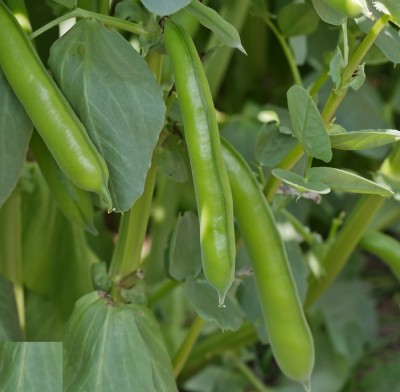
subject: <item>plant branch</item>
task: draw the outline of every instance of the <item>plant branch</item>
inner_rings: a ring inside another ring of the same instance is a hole
[[[156,173],[156,165],[152,164],[147,176],[143,193],[131,208],[121,218],[117,243],[112,258],[109,272],[112,277],[114,282],[117,282],[128,274],[134,271],[139,267],[141,256],[141,252],[146,232],[154,188]]]
[[[150,32],[144,27],[142,25],[131,22],[126,21],[118,18],[93,12],[78,8],[76,8],[70,12],[59,17],[38,29],[30,35],[31,40],[36,38],[47,31],[65,21],[72,18],[93,18],[109,26],[127,31],[137,35],[144,34]]]
[[[315,303],[330,285],[344,266],[361,238],[375,215],[386,200],[382,197],[374,195],[363,196],[355,207],[336,238],[331,244],[326,254],[321,263],[324,274],[320,281],[313,277],[310,278],[308,291],[304,307],[308,308]]]
[[[272,389],[269,388],[264,385],[258,377],[254,374],[252,370],[241,361],[234,355],[232,355],[231,358],[234,363],[235,366],[255,389],[255,391],[262,392],[272,392]]]
[[[285,38],[279,31],[275,25],[268,16],[264,16],[263,19],[268,26],[274,34],[279,42],[288,62],[292,75],[295,85],[303,86],[303,84],[301,76],[293,55],[293,53]]]
[[[206,338],[195,346],[191,354],[188,359],[187,363],[180,376],[179,379],[183,381],[189,378],[217,356],[229,350],[231,351],[247,345],[252,344],[258,340],[258,337],[253,325],[249,323],[245,323],[241,328],[236,331],[231,332],[229,331],[223,332],[219,331],[212,335]]]
[[[184,366],[192,350],[194,345],[202,330],[205,323],[206,322],[197,315],[190,328],[186,337],[178,351],[172,360],[173,370],[174,377],[177,378]]]

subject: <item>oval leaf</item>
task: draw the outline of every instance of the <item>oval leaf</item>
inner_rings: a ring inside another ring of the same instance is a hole
[[[308,35],[312,33],[316,30],[318,26],[319,20],[318,16],[312,6],[308,3],[293,3],[286,6],[281,9],[278,15],[278,25],[283,34],[287,37],[299,36],[300,35]]]
[[[347,17],[346,15],[332,7],[331,7],[323,0],[312,0],[312,2],[316,11],[321,19],[325,22],[329,24],[336,25],[341,25],[346,21]]]
[[[197,0],[192,0],[189,6],[185,8],[189,13],[196,17],[199,22],[205,27],[209,29],[214,32],[219,40],[225,45],[229,47],[236,48],[246,54],[246,52],[242,46],[239,34],[234,26],[233,26],[223,18],[213,9],[203,4]]]
[[[29,141],[33,130],[33,126],[28,116],[9,85],[2,71],[0,69],[0,165],[0,208],[9,196],[16,185],[22,169],[25,160],[29,145]]]
[[[257,136],[256,142],[255,155],[257,160],[261,165],[272,168],[279,164],[282,160],[297,144],[297,140],[290,135],[286,135],[279,131],[278,126],[274,124],[264,124],[260,129]]]
[[[283,169],[273,169],[271,173],[277,178],[291,187],[301,192],[313,192],[322,194],[326,194],[330,192],[330,188],[322,182],[315,179],[307,179],[303,177],[296,173]]]
[[[184,159],[180,153],[166,149],[162,149],[156,156],[156,161],[161,172],[173,181],[183,183],[187,181],[188,177],[188,173],[186,165]]]
[[[172,235],[169,251],[169,272],[172,277],[178,281],[182,281],[190,277],[195,277],[202,271],[202,265],[200,241],[200,227],[198,217],[193,213],[189,211],[179,217]]]
[[[399,141],[400,139],[400,131],[389,129],[364,130],[348,132],[338,131],[340,132],[335,131],[329,132],[329,137],[333,148],[344,150],[359,150],[376,148],[388,144]]]
[[[92,140],[106,161],[110,174],[109,187],[115,210],[121,212],[128,210],[142,193],[147,173],[150,167],[152,154],[164,122],[165,107],[161,90],[154,76],[143,59],[119,33],[107,30],[96,20],[82,20],[67,34],[52,45],[49,63],[56,80],[87,129]]]
[[[0,344],[0,391],[27,392],[60,392],[63,390],[62,367],[62,343],[36,342],[18,342],[5,342]]]
[[[316,167],[310,169],[308,172],[308,176],[311,180],[323,182],[332,189],[351,193],[372,194],[379,195],[385,197],[389,197],[393,196],[393,192],[389,189],[382,186],[376,183],[351,172],[339,169],[328,167]]]
[[[112,301],[110,297],[103,292],[93,292],[83,297],[77,302],[68,324],[64,340],[64,392],[88,391],[92,392],[109,391],[147,391],[172,392],[177,390],[172,371],[172,365],[157,323],[150,310],[144,306],[131,304],[127,305],[117,304]]]
[[[325,162],[329,162],[332,158],[332,152],[328,134],[318,109],[311,97],[304,88],[297,86],[292,86],[287,93],[288,105],[294,134],[302,145],[304,150],[307,155],[323,160]]]
[[[189,4],[191,0],[141,0],[144,6],[151,12],[157,15],[163,16],[172,14],[178,11],[183,8]]]
[[[215,290],[205,279],[188,279],[185,284],[185,292],[190,302],[199,316],[203,319],[209,321],[213,321],[223,330],[236,330],[241,326],[243,319],[243,315],[239,305],[234,297],[227,295],[225,299],[224,306],[219,306]]]

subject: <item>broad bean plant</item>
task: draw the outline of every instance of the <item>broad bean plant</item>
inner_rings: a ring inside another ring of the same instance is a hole
[[[397,0],[167,0],[0,0],[0,391],[130,392],[307,391],[339,392],[389,390],[399,386],[399,349],[400,191],[400,81],[400,8]]]

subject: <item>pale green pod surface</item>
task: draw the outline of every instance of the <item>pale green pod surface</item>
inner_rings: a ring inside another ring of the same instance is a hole
[[[299,382],[306,383],[310,378],[314,363],[314,347],[312,335],[305,316],[287,258],[286,252],[272,212],[259,185],[250,168],[237,151],[224,140],[222,146],[223,156],[227,170],[232,191],[235,217],[249,253],[255,277],[260,302],[266,323],[269,340],[273,354],[280,368],[285,375]]]
[[[218,292],[220,305],[222,305],[227,291],[233,282],[235,266],[235,246],[232,197],[228,179],[221,152],[221,145],[215,111],[208,82],[198,54],[190,35],[181,27],[167,18],[164,27],[164,40],[171,62],[185,129],[185,138],[188,149],[196,196],[200,225],[201,245],[203,268],[207,280]]]
[[[0,0],[0,66],[13,90],[56,161],[67,177],[78,187],[85,190],[95,192],[101,196],[111,210],[112,204],[107,185],[109,176],[108,169],[104,160],[90,139],[85,128],[62,93],[48,73],[38,56],[29,39],[13,15]]]

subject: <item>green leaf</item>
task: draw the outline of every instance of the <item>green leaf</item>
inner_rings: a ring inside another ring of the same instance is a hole
[[[317,29],[319,21],[318,16],[312,6],[308,3],[291,3],[280,10],[277,21],[281,31],[286,37],[290,37],[302,35],[307,35],[313,33]]]
[[[31,182],[31,190],[23,195],[22,210],[22,252],[24,283],[33,292],[52,298],[55,302],[64,319],[67,319],[73,308],[75,300],[92,289],[90,270],[91,262],[98,261],[87,245],[84,230],[70,223],[59,210],[37,166],[32,163],[26,176],[26,180]]]
[[[318,180],[309,178],[305,178],[296,173],[292,172],[288,170],[277,168],[279,169],[273,169],[271,173],[277,178],[285,183],[291,187],[297,190],[302,193],[305,192],[313,192],[322,194],[326,194],[330,192],[330,188],[324,183]]]
[[[29,141],[33,130],[33,126],[28,116],[9,85],[2,71],[0,69],[0,208],[9,196],[16,185],[24,164],[29,145]]]
[[[121,19],[128,20],[136,22],[144,22],[147,12],[134,0],[124,0],[117,3],[115,7],[115,16]]]
[[[68,33],[53,44],[50,53],[49,64],[57,82],[85,125],[92,140],[105,159],[110,173],[109,187],[115,210],[121,212],[128,210],[143,192],[146,176],[151,164],[152,154],[164,122],[165,108],[161,89],[152,73],[143,59],[127,41],[118,32],[106,30],[98,21],[85,19],[79,22]]]
[[[344,88],[348,88],[349,87],[356,91],[357,91],[361,88],[365,81],[366,77],[366,75],[364,69],[364,64],[361,64],[357,66],[356,70],[353,74],[352,78],[350,80],[344,87]]]
[[[245,54],[247,54],[241,43],[240,36],[236,29],[213,9],[203,4],[197,0],[192,0],[185,10],[197,18],[198,21],[205,27],[209,29],[214,32],[219,40],[225,45],[229,47],[236,48]]]
[[[202,319],[209,321],[213,321],[223,330],[236,330],[241,326],[243,319],[241,308],[235,299],[229,295],[227,295],[223,306],[218,306],[218,299],[214,288],[208,284],[207,280],[199,279],[187,279],[185,285],[185,290],[187,297],[197,313]]]
[[[22,335],[19,324],[17,309],[14,293],[14,287],[12,283],[5,279],[0,275],[0,342],[7,341],[19,341],[23,340]]]
[[[162,149],[156,156],[155,158],[161,172],[172,180],[178,182],[183,183],[187,181],[188,177],[188,173],[186,165],[184,160],[182,156],[177,152],[165,149]]]
[[[36,342],[32,343],[22,342],[4,342],[0,344],[0,391],[27,392],[61,392],[63,383],[62,376],[62,343]]]
[[[319,181],[327,185],[332,189],[351,193],[372,194],[379,195],[385,197],[389,197],[393,196],[393,192],[391,190],[365,178],[351,172],[339,169],[328,167],[316,167],[310,169],[308,172],[308,178],[313,181]]]
[[[280,132],[276,124],[264,124],[260,129],[257,136],[255,152],[256,158],[261,165],[272,168],[279,164],[282,160],[293,148],[297,144],[297,140],[290,135],[286,135]]]
[[[200,241],[200,227],[198,217],[193,213],[189,211],[178,217],[171,239],[171,243],[169,249],[169,273],[175,280],[182,281],[188,278],[198,276],[202,269],[202,265]]]
[[[183,8],[189,4],[191,0],[141,0],[144,6],[151,12],[157,15],[163,16],[172,14],[178,11]]]
[[[342,73],[344,66],[344,61],[342,53],[339,47],[337,50],[335,54],[330,62],[329,67],[330,68],[329,73],[335,86],[335,90],[336,88],[337,92],[341,84],[342,77]]]
[[[395,23],[396,23],[399,28],[400,26],[400,9],[399,4],[397,0],[381,0],[377,1],[374,1],[373,4],[375,8],[379,11],[383,12],[383,13],[391,15],[391,20]]]
[[[329,163],[332,158],[332,152],[328,135],[327,134],[324,123],[318,110],[314,102],[311,97],[305,89],[299,86],[292,86],[287,93],[288,105],[294,134],[300,143],[301,143],[306,154]]]
[[[242,281],[238,288],[237,294],[236,295],[238,300],[247,320],[249,320],[254,326],[256,330],[258,337],[262,343],[267,344],[268,342],[267,328],[265,323],[262,309],[259,301],[257,288],[254,276],[252,276]]]
[[[329,137],[333,148],[344,150],[358,150],[375,148],[395,142],[400,141],[400,131],[396,130],[388,129],[366,130],[354,131],[350,132],[344,131],[337,131],[334,127],[333,130],[329,132]]]
[[[206,367],[199,372],[187,382],[184,385],[185,391],[192,392],[235,392],[254,391],[254,390],[249,383],[240,372],[238,372],[236,368],[231,368],[224,363],[223,366],[211,365]]]
[[[353,281],[338,281],[333,284],[321,300],[318,306],[318,310],[323,316],[329,334],[332,340],[336,352],[346,357],[350,364],[354,364],[362,355],[364,344],[373,340],[377,333],[377,316],[371,296],[368,290],[361,281],[355,280]]]
[[[126,305],[114,303],[109,297],[101,295],[97,292],[93,292],[79,299],[69,321],[64,340],[64,392],[88,391],[92,392],[109,391],[147,391],[172,392],[177,390],[173,376],[171,362],[155,318],[149,309],[143,306],[130,304]]]
[[[321,19],[325,22],[329,24],[336,25],[341,25],[346,21],[347,17],[346,15],[334,8],[330,6],[323,0],[312,0],[312,2],[316,11]]]

